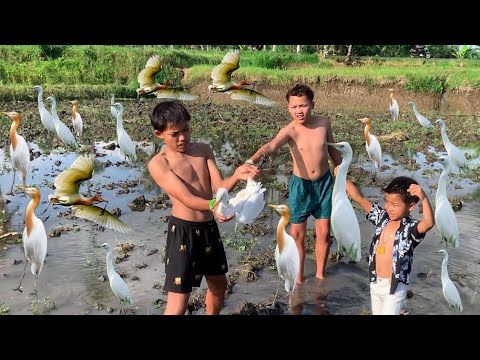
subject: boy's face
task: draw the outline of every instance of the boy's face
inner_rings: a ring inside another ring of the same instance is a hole
[[[314,107],[314,101],[310,102],[306,96],[300,96],[302,97],[294,96],[290,96],[288,103],[288,109],[291,116],[296,122],[303,123],[308,120],[311,116],[311,112]]]
[[[167,147],[172,150],[184,153],[186,152],[191,139],[191,132],[189,124],[190,123],[184,122],[174,125],[168,122],[166,129],[162,132],[156,130],[155,133],[158,137],[162,139]]]
[[[393,221],[399,220],[409,215],[415,206],[415,203],[408,204],[403,201],[402,197],[398,194],[390,194],[386,193],[385,196],[385,210],[387,211],[389,218]]]

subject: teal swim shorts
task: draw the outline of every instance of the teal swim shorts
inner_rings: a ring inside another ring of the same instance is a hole
[[[318,179],[314,180],[310,180],[304,179],[292,174],[289,181],[289,196],[288,203],[291,213],[290,223],[302,223],[311,215],[316,219],[326,219],[331,217],[332,203],[333,179],[331,172],[328,171]]]

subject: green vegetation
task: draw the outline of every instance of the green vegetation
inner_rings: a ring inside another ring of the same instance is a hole
[[[300,54],[292,53],[288,47],[278,45],[276,51],[251,51],[242,46],[224,46],[203,52],[197,47],[177,46],[173,48],[166,46],[77,46],[29,45],[13,46],[1,45],[0,52],[0,101],[32,99],[35,95],[32,86],[40,84],[44,87],[44,91],[60,98],[89,98],[104,97],[113,92],[119,97],[135,98],[138,74],[150,56],[157,54],[161,56],[162,68],[157,77],[158,82],[169,80],[188,86],[200,81],[209,81],[212,68],[218,64],[229,49],[239,48],[241,52],[241,67],[235,74],[238,79],[244,78],[261,80],[264,84],[277,85],[288,85],[298,81],[314,85],[336,82],[374,86],[396,84],[417,92],[438,93],[460,88],[480,89],[480,61],[466,57],[473,51],[462,49],[449,51],[458,58],[440,59],[358,57],[346,64],[345,57],[333,56],[324,58],[322,54],[323,45],[310,48],[304,48]],[[406,55],[401,47],[371,49],[354,46],[357,54],[377,52],[392,56]]]

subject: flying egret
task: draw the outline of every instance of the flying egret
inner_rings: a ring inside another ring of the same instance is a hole
[[[363,118],[358,120],[365,124],[364,135],[365,133],[366,146],[366,150],[370,159],[371,165],[371,172],[373,176],[373,179],[375,179],[376,173],[381,170],[381,164],[382,152],[380,144],[378,140],[375,135],[371,134],[369,131],[371,127],[371,122],[370,118]],[[374,174],[373,168],[374,164],[376,168],[376,172]]]
[[[452,144],[447,135],[445,122],[441,119],[438,119],[434,122],[441,127],[441,134],[444,146],[450,159],[455,165],[461,169],[467,169],[467,160],[463,152],[459,148]]]
[[[455,285],[449,277],[447,268],[448,262],[448,252],[444,249],[442,249],[437,252],[442,254],[443,258],[441,268],[441,276],[442,288],[443,294],[449,305],[449,310],[456,312],[462,312],[463,308],[460,295]]]
[[[285,289],[289,294],[289,305],[291,305],[291,297],[296,285],[296,278],[297,278],[300,266],[300,256],[294,238],[286,232],[285,228],[290,221],[290,208],[286,205],[280,205],[268,204],[268,206],[276,211],[280,217],[277,227],[277,233],[276,235],[277,243],[275,251],[275,257],[277,270],[279,277],[285,281]],[[278,292],[278,285],[277,287],[277,292],[275,295],[275,300]]]
[[[111,94],[111,104],[110,108],[112,117],[115,119],[117,118],[117,115],[118,113],[116,109],[113,105],[115,104],[115,95],[113,94]]]
[[[458,249],[459,243],[459,231],[456,217],[451,205],[447,197],[447,179],[452,167],[451,160],[446,156],[440,156],[438,159],[443,166],[443,170],[439,178],[435,201],[435,222],[441,235],[441,240],[446,242],[446,246],[451,246]]]
[[[125,130],[123,126],[123,105],[120,103],[116,103],[112,105],[117,111],[116,125],[117,133],[117,140],[121,155],[131,161],[135,161],[137,159],[136,150],[136,146],[128,134]]]
[[[337,149],[342,155],[342,161],[338,169],[334,184],[332,196],[332,204],[331,225],[333,233],[338,244],[339,253],[342,247],[345,249],[345,253],[354,261],[358,262],[361,258],[361,237],[359,224],[354,210],[346,192],[346,179],[348,168],[352,160],[353,152],[349,143],[346,142],[328,143],[327,144]]]
[[[412,106],[413,111],[416,117],[419,122],[423,127],[431,129],[434,128],[434,127],[427,118],[421,115],[418,111],[414,102],[409,102],[408,104]]]
[[[139,83],[139,88],[136,89],[137,97],[143,94],[154,94],[158,98],[166,98],[178,100],[184,100],[189,101],[196,100],[199,96],[190,94],[180,89],[172,87],[173,81],[169,80],[162,84],[155,82],[155,77],[161,69],[160,58],[157,54],[149,58],[144,69],[139,74],[137,79]]]
[[[96,195],[90,198],[86,198],[78,192],[81,183],[92,178],[95,158],[93,154],[79,156],[69,168],[61,172],[54,180],[55,192],[48,197],[50,203],[66,206],[71,206],[75,212],[75,216],[95,222],[110,229],[124,233],[131,231],[132,229],[116,217],[103,208],[92,204],[96,202],[108,202],[99,195]]]
[[[115,270],[113,265],[112,256],[112,249],[109,243],[104,243],[100,245],[107,250],[106,260],[107,272],[111,289],[120,302],[120,304],[132,304],[133,302],[127,285],[125,282]]]
[[[22,238],[24,248],[25,262],[25,266],[18,287],[13,290],[22,292],[21,287],[22,282],[25,275],[26,268],[29,261],[31,264],[31,273],[35,276],[34,291],[32,295],[38,296],[37,293],[37,287],[39,275],[42,269],[47,252],[47,234],[43,223],[35,214],[35,210],[40,202],[41,197],[39,189],[33,185],[31,186],[19,186],[19,188],[27,193],[31,198],[25,213],[25,226]]]
[[[389,89],[390,93],[389,98],[389,108],[391,116],[391,119],[394,121],[398,119],[399,115],[399,108],[398,103],[394,98],[394,94],[395,90],[392,88],[393,89]]]
[[[80,138],[82,137],[83,127],[83,121],[81,115],[77,112],[78,106],[78,100],[70,101],[70,103],[73,105],[72,110],[72,119],[73,127],[78,137]]]
[[[219,188],[216,195],[216,199],[214,205],[218,204],[217,212],[221,215],[227,217],[233,214],[235,214],[236,221],[243,224],[249,224],[256,219],[263,209],[266,203],[264,199],[264,193],[266,188],[262,187],[262,184],[250,178],[248,178],[246,187],[236,193],[235,197],[229,197],[228,191],[224,188]]]
[[[221,64],[217,65],[213,70],[211,74],[212,84],[208,86],[209,96],[211,92],[225,92],[231,96],[231,99],[238,100],[242,100],[260,105],[269,106],[273,106],[276,102],[256,91],[252,89],[245,88],[252,83],[245,81],[238,83],[232,81],[232,73],[240,67],[240,59],[239,52],[237,49],[227,53],[224,57]]]
[[[69,146],[73,148],[78,148],[78,145],[76,141],[74,136],[68,127],[62,122],[58,116],[57,111],[57,107],[56,100],[51,95],[45,99],[50,102],[52,107],[51,109],[52,117],[54,121],[56,134],[66,146]]]
[[[13,180],[12,185],[10,191],[7,195],[13,195],[13,189],[15,181],[15,174],[17,170],[20,172],[20,177],[24,185],[26,185],[26,178],[29,170],[30,162],[30,152],[26,140],[22,136],[17,133],[17,129],[20,125],[21,120],[20,115],[16,112],[0,112],[0,114],[5,115],[11,118],[12,122],[9,135],[10,139],[10,155],[12,163],[13,173]]]
[[[43,101],[43,90],[41,86],[37,84],[34,88],[38,93],[38,107],[40,115],[41,121],[44,126],[49,132],[53,133],[57,132],[55,130],[55,126],[53,118],[50,112],[46,109],[44,104]]]

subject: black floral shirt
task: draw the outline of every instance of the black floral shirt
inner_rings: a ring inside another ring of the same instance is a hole
[[[395,234],[393,248],[392,276],[391,281],[390,294],[394,293],[400,281],[408,286],[413,259],[413,252],[416,247],[425,236],[425,233],[419,233],[417,229],[419,221],[408,216],[402,219],[400,225]],[[376,251],[379,241],[381,233],[391,220],[385,210],[374,203],[370,211],[365,217],[376,226],[375,232],[370,246],[369,261],[369,266],[370,282],[374,282],[377,278],[376,269]]]

